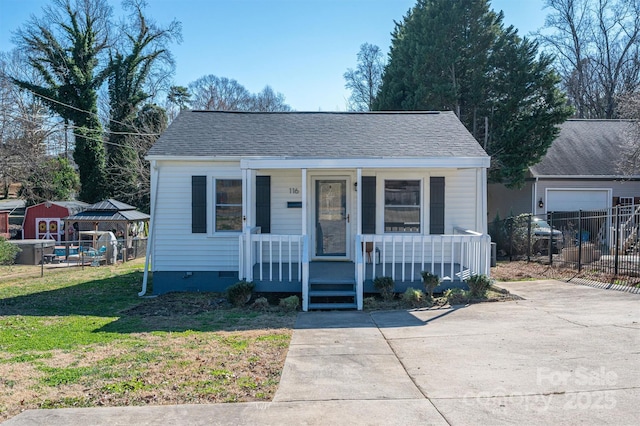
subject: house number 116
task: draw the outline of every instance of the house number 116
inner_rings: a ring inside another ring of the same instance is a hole
[[[297,188],[289,188],[289,193],[292,194],[297,194],[299,193],[299,189]]]

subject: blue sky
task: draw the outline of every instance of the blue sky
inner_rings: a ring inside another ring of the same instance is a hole
[[[356,67],[356,57],[360,44],[367,42],[379,46],[387,54],[395,21],[400,21],[416,0],[148,0],[147,15],[160,24],[176,19],[183,24],[183,43],[171,47],[176,63],[175,84],[185,85],[207,73],[235,79],[252,92],[258,92],[267,85],[284,94],[288,104],[298,111],[333,111],[346,109],[348,93],[344,87],[343,75],[347,68]],[[43,5],[49,4],[47,0],[0,0],[0,52],[13,49],[12,33],[33,14],[40,16]],[[505,11],[505,25],[514,25],[522,36],[540,28],[544,23],[543,0],[492,0],[492,9]],[[119,8],[120,0],[108,0],[114,7],[114,15],[121,16]]]

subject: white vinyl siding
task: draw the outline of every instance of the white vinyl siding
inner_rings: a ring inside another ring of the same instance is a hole
[[[477,186],[476,173],[476,169],[465,169],[453,170],[449,169],[442,172],[436,171],[431,174],[434,176],[445,176],[445,234],[452,234],[454,231],[454,227],[458,227],[471,230],[478,230],[476,226],[477,214],[477,209],[482,208],[477,203],[476,190]]]
[[[241,179],[242,174],[238,162],[197,162],[159,161],[157,170],[153,170],[152,183],[159,172],[159,188],[155,212],[152,269],[156,271],[235,271],[238,267],[238,233],[214,232],[214,192],[215,179]],[[478,186],[476,168],[463,169],[363,169],[363,175],[376,176],[377,196],[376,231],[381,234],[384,228],[384,179],[400,179],[421,180],[421,233],[429,229],[429,176],[441,176],[445,178],[445,234],[454,233],[454,226],[475,230],[476,226],[478,204],[476,190]],[[271,175],[271,235],[300,235],[302,231],[302,209],[288,207],[288,202],[302,202],[301,171],[284,169],[273,170],[263,169],[254,171],[260,175]],[[207,214],[209,219],[207,233],[191,234],[191,177],[195,175],[207,176]],[[355,170],[340,170],[327,173],[313,169],[308,175],[308,184],[316,177],[327,175],[351,176],[352,183],[348,192],[351,208],[350,232],[352,236],[356,234],[356,205]],[[311,215],[313,191],[308,189],[308,210]],[[255,199],[249,207],[255,212]],[[313,221],[309,219],[307,223],[312,226]]]
[[[208,220],[208,232],[201,234],[191,234],[191,175],[207,175],[207,218],[213,218],[214,177],[220,178],[239,179],[241,175],[238,163],[226,163],[216,164],[215,173],[211,163],[200,162],[196,163],[160,162],[159,167],[154,173],[159,173],[159,187],[154,222],[154,257],[152,261],[152,270],[173,271],[235,271],[238,266],[238,233],[223,233],[213,234],[213,220]]]
[[[262,170],[260,174],[267,174],[271,175],[271,233],[285,235],[298,235],[302,234],[302,221],[301,217],[302,213],[302,208],[291,208],[287,206],[289,202],[302,202],[302,189],[301,172],[298,170],[278,170],[270,171]]]

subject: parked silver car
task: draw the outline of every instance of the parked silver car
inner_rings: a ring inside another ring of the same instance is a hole
[[[553,253],[559,253],[564,245],[563,233],[559,230],[555,229],[552,230],[551,226],[544,220],[539,218],[533,218],[532,224],[533,242],[533,253],[548,253],[549,245],[549,239],[552,238],[552,245]]]

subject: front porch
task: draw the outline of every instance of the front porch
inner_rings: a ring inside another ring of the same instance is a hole
[[[355,239],[355,261],[309,260],[308,236],[247,233],[240,236],[239,253],[240,262],[239,277],[254,282],[256,292],[302,292],[303,310],[339,308],[362,309],[363,294],[374,292],[373,280],[380,276],[389,276],[394,279],[396,292],[403,292],[409,287],[422,288],[421,271],[429,271],[439,276],[443,283],[435,291],[462,286],[465,279],[474,274],[489,274],[489,236],[461,230],[459,234],[447,235],[357,235]],[[335,304],[321,301],[332,297],[338,298]]]

